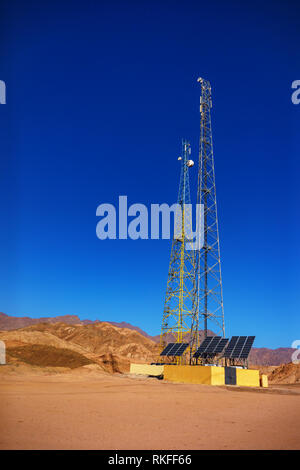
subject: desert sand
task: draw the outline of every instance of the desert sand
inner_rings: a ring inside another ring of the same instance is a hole
[[[1,374],[0,383],[1,406],[0,411],[1,430],[0,445],[1,449],[165,449],[300,449],[300,389],[298,385],[279,386],[268,389],[245,389],[199,385],[175,384],[150,378],[116,374],[112,375],[86,366],[68,373],[43,375]]]
[[[128,376],[130,362],[150,362],[156,358],[158,353],[157,344],[137,331],[118,327],[104,322],[93,324],[42,323],[0,332],[0,339],[6,342],[6,365],[0,366],[0,420],[1,424],[0,449],[175,449],[300,449],[300,365],[262,366],[260,372],[268,374],[272,386],[269,390],[231,387],[216,387],[200,385],[174,384],[152,378]]]

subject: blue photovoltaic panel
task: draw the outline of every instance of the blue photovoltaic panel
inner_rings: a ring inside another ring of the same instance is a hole
[[[179,348],[181,344],[182,343],[175,343],[171,349],[169,350],[167,355],[169,356],[173,356],[177,354],[176,353]]]
[[[189,345],[186,343],[175,343],[173,347],[168,351],[167,355],[170,356],[181,356],[187,347]]]
[[[239,358],[240,355],[242,351],[244,346],[247,339],[247,337],[245,336],[240,336],[231,354],[231,358]]]
[[[237,359],[247,359],[249,355],[252,346],[255,338],[255,336],[233,336],[225,350],[224,357],[228,358]]]
[[[233,336],[229,342],[229,343],[225,350],[224,357],[229,358],[231,357],[232,352],[234,349],[239,337],[237,336]]]
[[[214,350],[215,354],[221,354],[228,343],[228,338],[221,338],[221,339],[216,347],[215,352]]]
[[[206,351],[206,350],[211,342],[213,340],[214,336],[208,336],[202,343],[199,347],[200,348],[198,348],[200,352],[202,352]]]
[[[187,349],[188,345],[187,343],[181,343],[179,347],[174,355],[175,356],[182,356],[182,355],[185,351]]]
[[[160,356],[164,356],[168,355],[168,351],[176,344],[174,343],[169,343],[165,348],[160,354]]]
[[[222,337],[218,336],[213,337],[213,338],[204,352],[206,354],[213,355],[216,348]]]
[[[181,356],[188,346],[188,343],[169,343],[159,356]]]
[[[255,338],[255,336],[249,336],[246,341],[244,345],[243,349],[240,355],[240,358],[243,359],[247,359],[249,355],[251,349]]]
[[[209,336],[205,338],[195,353],[193,357],[196,358],[201,357],[204,352],[206,352],[206,351],[214,337],[215,336]]]

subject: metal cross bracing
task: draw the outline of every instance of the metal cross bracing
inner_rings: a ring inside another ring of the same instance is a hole
[[[196,300],[195,307],[197,311],[195,318],[199,318],[199,323],[195,332],[193,340],[194,349],[198,347],[199,339],[199,330],[204,329],[204,337],[207,337],[208,327],[210,321],[210,329],[216,333],[225,337],[222,284],[220,250],[218,224],[216,192],[213,148],[211,118],[211,108],[212,104],[211,95],[211,87],[210,82],[200,77],[198,80],[201,86],[200,109],[200,130],[199,153],[198,185],[197,192],[197,204],[204,204],[203,221],[200,217],[200,223],[204,228],[204,243],[202,248],[195,251],[195,266]]]
[[[181,172],[178,199],[178,207],[180,207],[180,213],[176,212],[175,219],[174,236],[173,236],[165,300],[160,341],[160,351],[162,351],[168,342],[178,343],[189,342],[190,340],[192,327],[195,322],[193,317],[195,314],[195,275],[194,250],[188,249],[188,244],[191,240],[192,217],[190,193],[189,176],[189,169],[193,163],[190,159],[190,155],[191,151],[189,142],[183,140],[182,143],[181,165]],[[183,358],[177,357],[177,363],[182,363]]]

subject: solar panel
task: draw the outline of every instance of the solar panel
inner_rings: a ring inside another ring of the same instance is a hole
[[[201,356],[201,355],[205,350],[211,341],[213,337],[206,337],[202,342],[198,348],[196,352],[195,352],[193,357],[197,358]]]
[[[232,351],[233,351],[235,347],[239,337],[237,336],[233,336],[229,342],[229,343],[225,350],[224,357],[229,358],[231,357]]]
[[[240,358],[245,359],[249,358],[248,357],[252,346],[255,338],[255,336],[249,336],[246,341],[244,345],[243,349],[240,355]]]
[[[187,343],[181,343],[179,346],[179,347],[173,355],[173,351],[172,350],[172,355],[177,356],[182,356],[182,355],[185,351],[187,349],[188,345]]]
[[[215,336],[207,336],[200,345],[199,347],[195,353],[193,357],[195,358],[202,357],[202,356],[206,351],[214,337]]]
[[[160,354],[160,356],[166,356],[169,351],[175,344],[176,343],[169,343],[165,348]]]
[[[209,336],[203,341],[204,342],[200,345],[199,350],[202,352],[206,351],[212,341],[214,337],[213,336]]]
[[[228,338],[221,338],[221,339],[216,347],[214,353],[216,354],[214,355],[221,354],[228,343]]]
[[[255,336],[233,336],[225,350],[224,357],[228,358],[239,359],[239,358],[243,359],[247,359],[248,356],[255,338]]]
[[[188,346],[188,343],[169,343],[166,347],[160,354],[160,356],[182,356],[182,355]]]
[[[221,339],[221,338],[222,337],[218,336],[213,337],[213,338],[204,352],[206,353],[204,354],[214,355],[214,352],[217,346]]]
[[[169,350],[167,355],[170,356],[175,356],[182,343],[175,343],[171,349]]]
[[[231,354],[231,358],[239,358],[240,355],[243,349],[245,343],[247,339],[247,337],[245,336],[240,336]]]

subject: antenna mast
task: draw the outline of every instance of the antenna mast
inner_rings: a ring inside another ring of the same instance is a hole
[[[204,245],[200,250],[196,250],[195,255],[196,284],[197,288],[196,303],[199,319],[199,328],[203,328],[205,337],[207,337],[208,331],[208,321],[215,323],[210,327],[214,333],[225,335],[221,266],[218,224],[215,177],[211,119],[211,109],[212,105],[211,94],[211,87],[210,82],[202,78],[197,78],[201,86],[200,109],[200,131],[199,154],[198,186],[197,193],[197,203],[204,205],[203,219],[199,223],[204,225]]]

